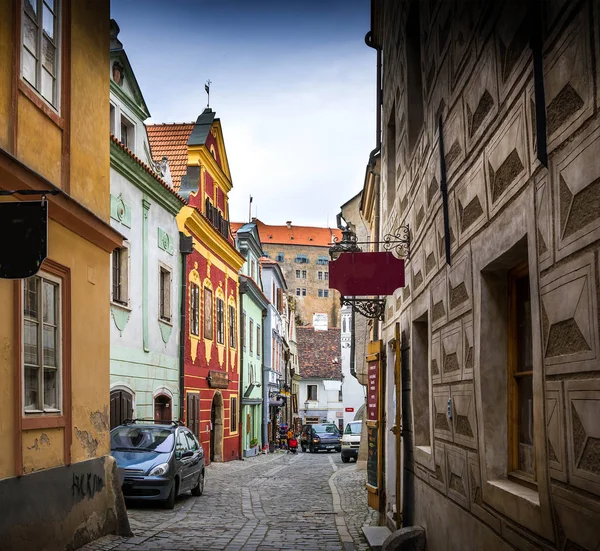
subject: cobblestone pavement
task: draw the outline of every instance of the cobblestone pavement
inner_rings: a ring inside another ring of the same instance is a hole
[[[376,525],[376,513],[368,508],[365,486],[365,471],[358,471],[355,464],[342,464],[339,454],[321,453],[317,454],[301,453],[295,455],[280,453],[265,455],[227,463],[216,463],[207,467],[205,492],[201,497],[179,496],[174,510],[165,510],[156,505],[142,503],[128,504],[129,519],[134,538],[107,536],[83,547],[85,551],[159,550],[163,551],[224,550],[265,551],[270,550],[345,551],[369,549],[361,531],[362,525]]]

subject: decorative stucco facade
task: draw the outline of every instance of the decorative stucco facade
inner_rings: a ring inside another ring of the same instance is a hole
[[[380,237],[406,223],[411,227],[411,253],[406,265],[406,286],[388,298],[385,320],[379,328],[387,359],[382,378],[395,371],[395,331],[401,339],[402,442],[391,433],[392,388],[383,397],[388,412],[385,447],[386,496],[380,512],[393,526],[423,525],[429,549],[490,548],[597,549],[600,541],[600,452],[597,445],[597,420],[600,415],[598,304],[600,216],[600,127],[598,113],[599,7],[597,2],[402,2],[374,0],[368,44],[383,52],[380,169],[366,176],[365,190],[381,220]],[[402,446],[403,465],[394,464],[398,445]],[[368,200],[362,212],[369,221],[374,221]],[[379,161],[376,149],[369,165],[374,169]]]
[[[144,122],[150,115],[122,44],[117,37],[119,30],[114,20],[111,25],[110,111],[111,123],[110,145],[111,149],[111,225],[126,237],[127,242],[112,255],[111,288],[111,428],[131,418],[167,421],[180,419],[179,356],[181,285],[181,264],[179,231],[175,217],[186,202],[171,188],[167,163],[154,163],[150,155],[150,148]]]

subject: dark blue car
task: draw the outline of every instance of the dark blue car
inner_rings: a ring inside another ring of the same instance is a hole
[[[122,487],[124,498],[162,501],[166,508],[173,509],[176,496],[190,490],[192,495],[199,496],[203,494],[205,473],[204,452],[195,435],[185,427],[174,424],[142,424],[134,422],[115,427],[111,432],[111,454],[116,460],[118,468],[124,470],[124,479]]]

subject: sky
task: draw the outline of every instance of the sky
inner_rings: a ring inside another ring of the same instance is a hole
[[[220,119],[234,187],[229,194],[231,221],[247,221],[249,216],[249,197],[253,197],[252,214],[268,224],[283,224],[290,219],[296,225],[333,226],[341,205],[361,191],[369,153],[375,146],[376,52],[363,43],[370,23],[370,0],[111,0],[111,15],[120,27],[120,37],[152,116],[146,123],[193,122],[207,105],[204,83],[211,79],[210,106]]]

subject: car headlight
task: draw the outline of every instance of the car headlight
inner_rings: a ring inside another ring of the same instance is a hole
[[[350,446],[350,442],[346,441],[342,441],[342,446],[344,447],[348,447]]]
[[[163,475],[167,473],[169,469],[169,465],[168,463],[164,463],[156,466],[150,471],[149,476],[159,476]]]
[[[313,442],[315,443],[319,443],[320,441],[320,439],[318,438],[313,438]]]

